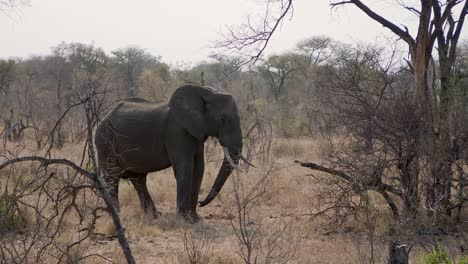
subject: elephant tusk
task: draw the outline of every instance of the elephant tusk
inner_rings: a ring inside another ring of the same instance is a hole
[[[256,166],[251,163],[242,155],[240,157],[241,161],[242,160],[250,166],[256,168]]]
[[[237,170],[238,169],[236,164],[233,161],[229,153],[229,151],[227,147],[223,147],[224,153],[225,156],[227,160],[231,166],[232,168]]]

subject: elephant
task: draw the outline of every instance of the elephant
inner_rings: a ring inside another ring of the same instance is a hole
[[[152,214],[155,218],[160,214],[151,198],[146,184],[147,174],[165,169],[172,166],[176,180],[177,190],[177,214],[193,224],[201,219],[197,213],[197,202],[204,171],[204,144],[208,137],[213,137],[217,138],[224,151],[224,158],[215,180],[206,198],[198,203],[200,207],[207,205],[215,198],[232,172],[238,165],[240,159],[248,162],[242,155],[242,135],[238,108],[231,94],[219,92],[209,87],[186,84],[176,88],[168,103],[158,104],[139,98],[129,98],[118,103],[102,120],[96,129],[95,138],[99,167],[107,188],[116,208],[119,209],[118,196],[118,186],[120,179],[129,179],[137,192],[141,207],[145,213]]]

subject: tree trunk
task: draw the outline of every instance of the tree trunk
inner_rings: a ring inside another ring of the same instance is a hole
[[[427,55],[427,35],[420,33],[418,36],[417,46],[411,50],[413,69],[418,106],[419,116],[424,121],[422,126],[418,128],[419,138],[423,139],[413,144],[409,143],[406,150],[401,150],[403,151],[399,166],[403,189],[405,190],[403,199],[404,201],[404,213],[406,217],[413,218],[418,214],[419,203],[420,199],[419,182],[419,158],[418,151],[425,139],[429,142],[427,145],[428,153],[434,153],[429,149],[433,149],[431,142],[433,127],[432,102],[428,87],[428,78],[427,71],[429,58]],[[426,42],[421,39],[426,37]]]
[[[450,194],[452,178],[452,168],[454,161],[452,154],[451,143],[450,106],[453,100],[453,96],[450,83],[451,69],[446,57],[442,55],[439,59],[440,63],[440,82],[441,86],[440,97],[440,101],[437,130],[434,134],[434,147],[435,149],[433,162],[431,162],[431,171],[430,180],[427,189],[427,198],[426,205],[431,209],[428,213],[436,223],[439,219],[439,215],[443,214],[450,215],[451,199]]]
[[[399,157],[399,162],[398,167],[400,171],[400,177],[403,190],[404,190],[403,195],[404,214],[405,218],[409,219],[413,219],[418,215],[419,209],[419,203],[420,199],[419,192],[419,163],[420,161],[417,155],[417,149],[410,149],[406,151],[405,156]],[[416,148],[416,146],[408,146],[408,148]]]

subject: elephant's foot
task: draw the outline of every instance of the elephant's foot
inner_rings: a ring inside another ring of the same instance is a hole
[[[155,219],[160,218],[158,217],[162,216],[162,212],[154,208],[150,208],[152,209],[148,209],[144,210],[146,215],[148,215],[154,218]]]
[[[201,221],[201,217],[197,214],[197,212],[186,210],[188,211],[178,211],[178,215],[183,218],[186,222],[193,224],[197,223]]]
[[[155,219],[160,217],[161,215],[162,217],[162,212],[158,210],[156,210],[152,212],[152,215]]]
[[[196,211],[191,211],[190,214],[191,220],[192,218],[192,223],[197,223],[201,221],[202,219],[198,214]]]

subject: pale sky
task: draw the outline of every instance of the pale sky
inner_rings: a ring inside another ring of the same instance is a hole
[[[47,54],[51,48],[63,41],[68,42],[92,43],[108,52],[129,45],[136,45],[155,55],[162,56],[163,61],[170,63],[190,62],[194,63],[205,59],[213,51],[210,47],[212,42],[218,39],[226,25],[238,25],[245,21],[247,15],[263,14],[264,10],[264,0],[131,0],[31,0],[30,5],[12,13],[8,16],[0,13],[0,58]],[[351,5],[332,10],[329,6],[329,0],[295,0],[293,20],[286,21],[272,40],[266,53],[277,53],[294,47],[299,40],[316,35],[327,35],[341,41],[350,43],[359,41],[372,42],[382,41],[385,36],[393,36],[389,32]],[[397,24],[414,25],[416,21],[414,16],[395,7],[396,0],[368,0],[378,6],[376,10],[393,20]],[[467,29],[462,32],[462,40],[467,38]]]

